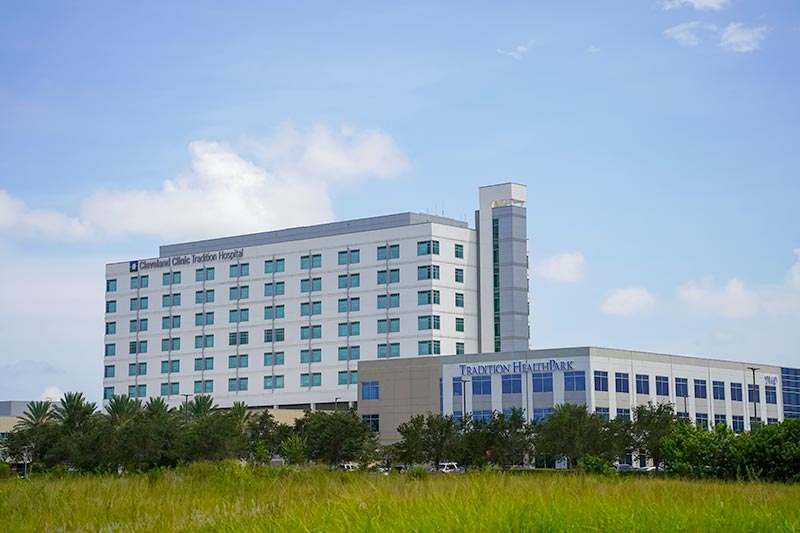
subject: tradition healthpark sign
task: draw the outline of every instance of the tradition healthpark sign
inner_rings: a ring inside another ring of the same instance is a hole
[[[574,360],[559,360],[551,359],[548,361],[538,361],[534,362],[518,361],[511,363],[489,363],[472,365],[464,364],[460,364],[461,375],[485,375],[498,374],[542,372],[561,371],[569,371],[574,370]]]

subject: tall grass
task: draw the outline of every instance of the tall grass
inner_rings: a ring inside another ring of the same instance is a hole
[[[667,530],[792,531],[800,529],[800,486],[772,484],[601,477],[570,475],[520,475],[491,472],[433,476],[417,479],[395,474],[389,476],[310,469],[297,470],[242,466],[234,462],[200,463],[181,469],[143,475],[67,477],[60,479],[0,480],[0,527],[4,531],[475,531],[658,531]]]

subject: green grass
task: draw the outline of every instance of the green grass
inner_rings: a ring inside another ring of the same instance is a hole
[[[298,470],[245,467],[229,462],[218,464],[197,464],[182,469],[141,475],[68,477],[61,479],[0,480],[0,529],[8,531],[460,531],[800,531],[800,486],[756,483],[731,483],[626,477],[612,478],[572,475],[531,475],[490,472],[459,475],[432,475],[424,479],[308,469]]]

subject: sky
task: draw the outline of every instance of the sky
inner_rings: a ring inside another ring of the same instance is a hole
[[[594,345],[800,367],[800,3],[795,1],[683,0],[508,2],[28,2],[11,0],[0,7],[0,401],[57,398],[63,391],[79,391],[98,402],[102,391],[104,264],[157,255],[162,244],[407,211],[441,214],[473,224],[479,186],[512,181],[526,184],[531,262],[532,341],[534,348]]]

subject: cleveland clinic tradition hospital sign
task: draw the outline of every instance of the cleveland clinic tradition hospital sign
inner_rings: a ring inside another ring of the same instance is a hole
[[[461,371],[461,376],[474,375],[512,374],[538,372],[567,371],[574,370],[574,360],[558,360],[552,359],[548,361],[527,362],[525,361],[515,361],[512,363],[492,363],[471,365],[463,364],[458,365]]]
[[[137,272],[141,270],[147,270],[163,268],[168,268],[171,266],[180,266],[203,263],[222,261],[233,261],[244,257],[243,248],[223,250],[215,252],[206,252],[199,254],[192,254],[163,258],[136,260],[129,262],[129,272]]]

